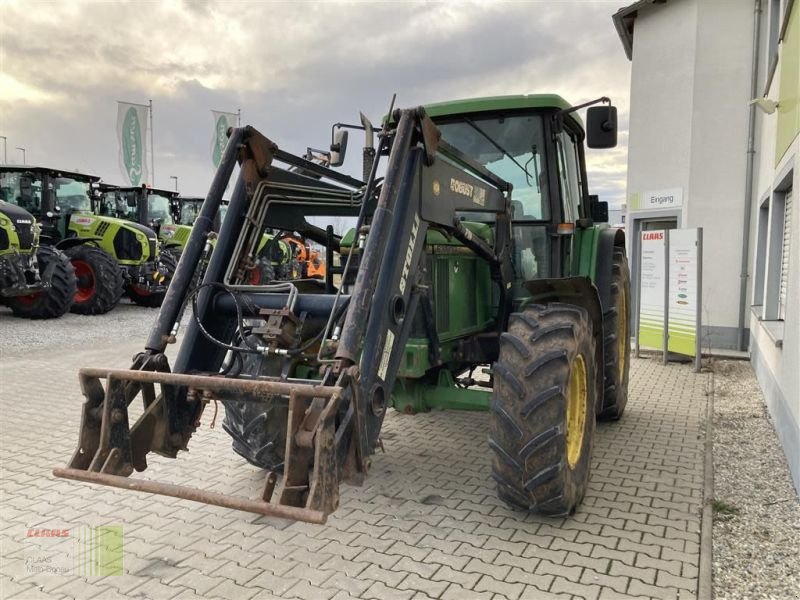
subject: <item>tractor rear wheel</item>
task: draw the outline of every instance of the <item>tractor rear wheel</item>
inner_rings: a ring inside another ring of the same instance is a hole
[[[513,507],[552,516],[572,514],[584,496],[588,481],[595,424],[595,409],[597,397],[595,349],[591,320],[584,309],[572,305],[553,303],[548,305],[528,305],[522,312],[511,315],[508,331],[501,335],[499,357],[493,368],[494,386],[491,404],[489,445],[493,451],[492,476],[497,484],[498,497]]]
[[[222,425],[224,430],[231,436],[233,450],[254,466],[269,470],[281,470],[284,461],[288,422],[288,399],[280,396],[272,396],[264,402],[242,402],[223,400],[225,415]],[[242,354],[242,374],[258,376],[279,376],[281,371],[281,359],[274,357],[265,358],[260,355]]]
[[[272,282],[276,279],[275,269],[269,260],[264,257],[258,258],[258,260],[254,268],[247,272],[247,279],[246,284],[255,286],[258,285],[266,285]]]
[[[65,254],[53,247],[47,246],[39,246],[37,257],[39,272],[43,275],[51,264],[54,265],[48,281],[50,287],[40,292],[24,296],[9,298],[7,302],[15,316],[32,319],[46,319],[60,317],[70,310],[77,287],[74,268]]]
[[[119,301],[123,291],[123,278],[119,266],[113,257],[98,247],[87,244],[82,244],[66,249],[65,253],[69,258],[74,268],[77,281],[77,290],[74,297],[71,312],[79,314],[92,315],[103,314],[113,309]]]
[[[624,247],[615,247],[612,260],[611,307],[603,316],[604,347],[604,389],[602,405],[598,413],[598,420],[617,420],[622,416],[627,402],[631,347],[629,329],[630,277],[627,259]]]
[[[166,295],[166,291],[152,292],[146,287],[134,285],[129,285],[127,289],[128,295],[133,302],[138,305],[150,308],[157,308],[161,306]],[[177,264],[177,258],[171,251],[162,251],[159,257],[159,274],[166,277],[167,282],[171,279],[175,272]]]

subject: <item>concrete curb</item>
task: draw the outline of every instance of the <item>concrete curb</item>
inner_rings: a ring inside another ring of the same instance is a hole
[[[713,484],[714,479],[713,468],[713,431],[715,380],[715,374],[712,368],[710,376],[710,388],[707,393],[707,400],[705,420],[705,442],[703,505],[701,524],[698,583],[698,600],[713,600],[713,514],[712,505],[714,489]]]

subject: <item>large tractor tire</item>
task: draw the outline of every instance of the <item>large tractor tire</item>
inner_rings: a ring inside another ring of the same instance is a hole
[[[269,470],[281,470],[284,462],[288,422],[288,398],[274,396],[263,402],[240,402],[222,400],[225,407],[225,417],[222,424],[224,430],[231,436],[233,450],[254,466]],[[281,360],[274,357],[265,358],[260,355],[242,354],[242,373],[257,376],[280,376]]]
[[[257,262],[255,267],[249,271],[248,270],[246,284],[255,286],[258,285],[265,285],[272,282],[276,279],[276,275],[274,267],[268,259],[262,256]]]
[[[160,308],[166,295],[166,291],[152,292],[147,288],[134,285],[129,285],[127,289],[127,293],[130,299],[137,305],[149,308]],[[170,251],[162,251],[159,258],[160,267],[158,272],[165,276],[167,281],[170,281],[176,270],[178,257]]]
[[[571,305],[554,303],[547,305],[531,305],[510,317],[508,332],[501,334],[499,357],[493,368],[494,386],[491,404],[489,445],[493,451],[492,476],[497,485],[498,496],[512,507],[551,516],[571,515],[584,497],[589,477],[595,422],[595,409],[598,391],[596,382],[595,345],[590,318],[585,310]]]
[[[624,247],[615,247],[613,255],[610,310],[603,315],[604,349],[604,390],[602,404],[598,414],[598,420],[617,420],[622,416],[627,402],[631,344],[629,331],[630,277],[627,259]]]
[[[40,274],[44,274],[50,265],[54,265],[49,278],[50,287],[40,292],[25,296],[9,298],[7,302],[15,316],[32,319],[44,319],[57,318],[69,311],[77,290],[77,286],[74,268],[65,254],[53,247],[47,246],[39,246],[37,257],[38,265]]]
[[[95,315],[107,313],[115,307],[122,295],[124,282],[120,268],[114,258],[106,252],[99,248],[88,244],[84,244],[68,248],[65,252],[74,268],[77,281],[77,289],[70,312],[87,315]]]

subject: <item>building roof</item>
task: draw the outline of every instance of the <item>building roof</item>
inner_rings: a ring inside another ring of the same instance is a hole
[[[664,4],[669,0],[639,0],[628,6],[620,9],[612,16],[614,24],[621,41],[627,57],[631,61],[632,55],[634,28],[634,23],[640,9],[648,5],[659,4]]]

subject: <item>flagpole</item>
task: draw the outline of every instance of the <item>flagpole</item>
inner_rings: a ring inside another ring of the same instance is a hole
[[[153,103],[151,98],[149,101],[150,128],[151,161],[151,186],[155,187],[155,178],[154,155],[154,143],[153,120]]]

